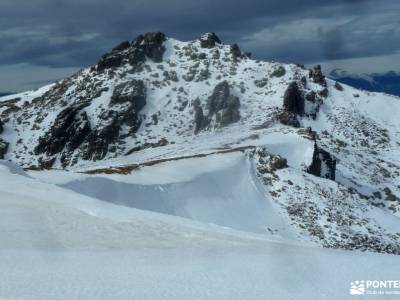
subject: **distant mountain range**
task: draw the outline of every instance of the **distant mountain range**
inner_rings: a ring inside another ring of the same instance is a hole
[[[382,92],[386,93],[400,96],[400,72],[391,71],[384,73],[362,74],[353,74],[339,69],[335,69],[329,73],[329,77],[338,81],[352,86],[357,88],[375,92]]]

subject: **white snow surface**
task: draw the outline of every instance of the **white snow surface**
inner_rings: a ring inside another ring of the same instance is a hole
[[[298,244],[288,239],[239,231],[180,218],[129,208],[98,200],[43,181],[54,176],[42,176],[40,181],[9,169],[9,164],[0,163],[0,228],[2,237],[0,241],[0,298],[5,299],[259,299],[352,299],[349,293],[350,283],[356,279],[397,279],[400,260],[398,256],[352,252],[317,248]],[[243,161],[236,155],[231,155],[232,166]]]

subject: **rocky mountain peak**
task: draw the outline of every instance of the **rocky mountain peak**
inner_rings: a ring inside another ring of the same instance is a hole
[[[212,48],[217,44],[222,44],[221,40],[219,38],[216,34],[212,32],[209,32],[204,34],[199,38],[201,47],[204,48]]]

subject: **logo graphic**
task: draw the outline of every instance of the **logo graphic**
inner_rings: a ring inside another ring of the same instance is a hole
[[[350,293],[352,295],[364,295],[365,293],[365,281],[363,280],[361,281],[357,281],[351,282]]]

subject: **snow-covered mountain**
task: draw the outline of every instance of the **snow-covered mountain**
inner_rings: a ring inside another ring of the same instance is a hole
[[[357,88],[373,92],[380,92],[400,96],[400,72],[391,71],[382,73],[362,74],[355,74],[347,72],[343,70],[338,69],[334,69],[329,73],[329,77],[340,82],[344,83]]]
[[[318,66],[309,71],[300,65],[290,65],[253,60],[236,45],[224,45],[214,33],[208,33],[193,41],[181,42],[157,32],[138,36],[133,42],[123,42],[101,58],[97,64],[61,81],[37,90],[0,98],[0,157],[22,166],[39,182],[56,185],[79,194],[129,207],[177,216],[253,233],[266,235],[295,243],[303,243],[333,248],[400,254],[400,183],[399,178],[400,156],[400,99],[394,96],[358,90],[326,78]]]

